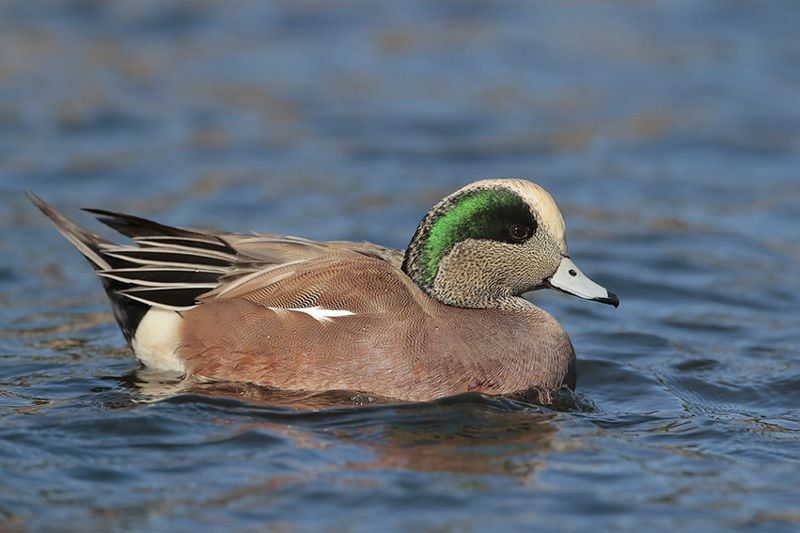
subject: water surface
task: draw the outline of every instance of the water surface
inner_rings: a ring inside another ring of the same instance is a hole
[[[268,524],[310,530],[537,528],[547,530],[686,528],[794,530],[800,522],[800,230],[800,46],[796,31],[800,5],[792,1],[534,2],[330,2],[74,1],[28,2],[21,0],[0,5],[0,528],[252,529]],[[174,224],[287,233],[322,239],[366,240],[403,248],[431,203],[473,179],[496,176],[531,177],[551,191],[565,212],[572,256],[586,273],[621,296],[619,310],[544,291],[533,299],[559,319],[570,334],[579,357],[578,402],[556,410],[472,394],[425,404],[393,405],[344,392],[313,394],[268,392],[251,387],[208,385],[182,390],[169,375],[141,371],[126,348],[89,266],[20,195],[23,188],[33,190],[76,217],[85,205],[132,212]]]

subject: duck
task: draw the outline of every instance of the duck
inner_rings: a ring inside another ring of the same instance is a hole
[[[576,387],[576,354],[568,335],[556,319],[522,295],[545,288],[618,307],[618,297],[586,276],[574,263],[568,252],[564,219],[552,196],[532,181],[508,178],[476,180],[442,199],[425,214],[405,251],[365,242],[323,241],[265,233],[233,233],[169,226],[140,217],[99,209],[84,209],[133,243],[119,244],[87,231],[30,191],[27,196],[53,222],[57,230],[89,261],[110,300],[113,314],[130,348],[144,366],[209,381],[246,383],[279,390],[316,391],[354,391],[405,401],[425,401],[466,393],[525,398],[534,392],[537,398]]]

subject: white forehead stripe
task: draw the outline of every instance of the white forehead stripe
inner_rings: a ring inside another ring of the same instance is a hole
[[[474,182],[458,191],[453,195],[468,190],[490,186],[500,186],[505,187],[519,194],[536,212],[539,222],[547,227],[549,232],[559,241],[565,242],[565,224],[561,213],[556,203],[549,193],[535,183],[521,179],[487,179]]]

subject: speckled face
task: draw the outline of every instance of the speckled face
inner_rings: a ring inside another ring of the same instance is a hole
[[[550,286],[564,259],[568,259],[563,219],[555,203],[548,193],[533,183],[522,180],[485,180],[471,184],[444,199],[431,210],[420,225],[408,249],[403,269],[428,294],[447,304],[466,307],[486,307],[497,301],[514,297],[541,287]],[[575,266],[565,276],[582,277]],[[592,300],[608,296],[607,290],[602,294],[590,294]],[[571,293],[566,283],[556,288]]]
[[[507,253],[519,253],[518,248],[528,242],[536,233],[539,224],[529,207],[519,195],[512,190],[494,187],[496,188],[479,188],[467,191],[452,200],[452,205],[433,220],[428,230],[427,239],[422,243],[421,250],[423,272],[422,277],[426,285],[433,284],[440,268],[441,261],[451,253],[455,247],[471,241],[502,243],[506,244]]]

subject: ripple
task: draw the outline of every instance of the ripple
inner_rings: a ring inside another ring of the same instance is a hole
[[[56,523],[87,530],[291,529],[526,530],[543,523],[567,530],[790,529],[796,525],[800,388],[798,361],[800,243],[797,232],[800,117],[796,2],[547,3],[371,2],[368,7],[321,2],[72,2],[0,2],[0,192],[0,499],[0,520],[6,528],[48,530]],[[578,356],[578,388],[548,407],[472,394],[413,404],[351,391],[287,392],[233,384],[199,384],[177,375],[137,369],[87,266],[18,193],[28,187],[69,211],[85,205],[138,213],[177,224],[285,232],[314,238],[365,239],[403,247],[430,204],[469,180],[498,175],[533,176],[554,195],[565,213],[571,252],[586,273],[621,296],[619,310],[558,294],[534,294],[534,300],[558,318],[570,335]]]

